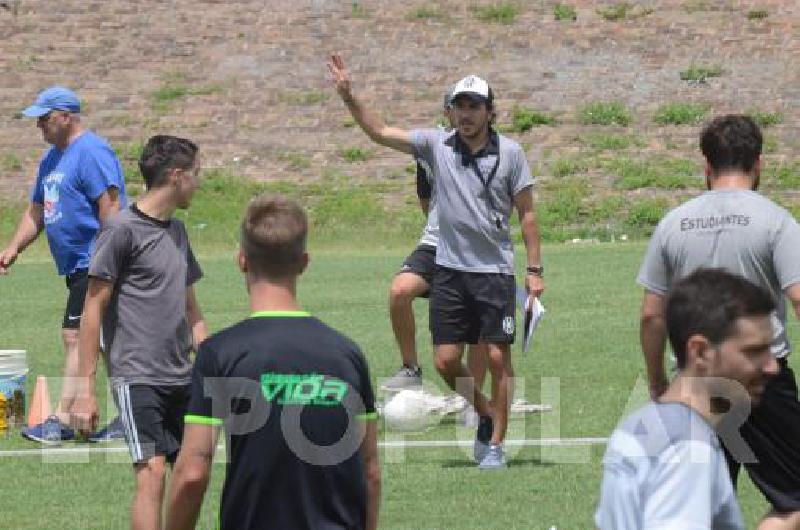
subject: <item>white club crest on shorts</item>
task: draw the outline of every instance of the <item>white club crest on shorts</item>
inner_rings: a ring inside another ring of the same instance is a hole
[[[514,334],[515,326],[515,320],[513,316],[507,316],[503,318],[502,325],[503,330],[505,334],[510,335]]]

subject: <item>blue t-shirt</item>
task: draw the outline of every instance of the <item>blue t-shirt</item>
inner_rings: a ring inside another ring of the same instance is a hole
[[[31,201],[43,205],[45,229],[51,251],[60,275],[68,275],[79,269],[88,268],[95,238],[100,226],[96,201],[109,187],[117,187],[121,208],[126,206],[123,171],[115,154],[106,141],[87,130],[62,151],[53,146],[48,150],[40,163],[37,179],[31,194]]]

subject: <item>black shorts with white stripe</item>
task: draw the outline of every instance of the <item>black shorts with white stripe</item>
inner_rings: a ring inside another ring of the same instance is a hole
[[[190,394],[190,385],[159,386],[119,384],[114,387],[114,397],[119,411],[131,457],[134,463],[144,463],[156,456],[164,456],[168,462],[173,463],[177,457],[183,435],[184,421]]]

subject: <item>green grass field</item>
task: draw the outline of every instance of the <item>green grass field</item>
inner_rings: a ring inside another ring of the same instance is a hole
[[[643,402],[643,366],[637,340],[640,291],[633,281],[644,247],[642,243],[545,246],[543,254],[547,269],[547,291],[543,299],[548,312],[527,355],[519,354],[515,344],[515,367],[527,400],[555,405],[554,412],[514,421],[508,438],[606,437],[627,408]],[[524,447],[515,452],[506,473],[479,473],[464,450],[441,448],[384,449],[381,522],[383,528],[485,528],[574,529],[591,527],[601,473],[602,446],[559,448]],[[0,457],[4,487],[0,496],[0,528],[126,528],[133,481],[126,454],[105,455]],[[356,251],[332,244],[311,246],[312,262],[298,293],[305,308],[358,341],[369,359],[374,382],[397,369],[398,358],[389,326],[386,293],[393,273],[413,242],[404,247]],[[9,277],[0,278],[0,348],[26,348],[32,375],[45,374],[54,378],[62,372],[58,330],[66,292],[40,242],[33,250],[22,257]],[[199,258],[207,276],[198,284],[198,296],[212,331],[230,324],[248,314],[243,282],[233,264],[234,246],[204,247],[198,240]],[[422,367],[429,382],[442,386],[432,366],[427,327],[427,304],[416,302]],[[767,506],[746,478],[740,485],[742,503],[749,526],[753,526]],[[213,484],[203,508],[202,528],[213,528],[224,466],[214,466]],[[450,422],[407,440],[471,440],[472,433]],[[0,451],[37,447],[13,433],[0,441]],[[396,440],[398,435],[383,433],[380,440]],[[58,389],[50,388],[54,399]]]

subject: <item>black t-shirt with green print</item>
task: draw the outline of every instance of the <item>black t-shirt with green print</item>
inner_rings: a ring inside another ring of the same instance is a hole
[[[359,450],[363,434],[363,420],[375,419],[374,395],[367,364],[358,346],[346,337],[305,312],[261,312],[212,336],[202,344],[194,365],[191,398],[185,422],[223,426],[227,436],[228,452],[227,472],[220,507],[221,529],[293,528],[302,529],[364,528],[367,500],[363,460]]]

